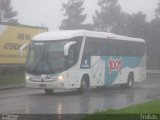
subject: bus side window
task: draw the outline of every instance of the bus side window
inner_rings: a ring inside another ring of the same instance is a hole
[[[94,39],[93,41],[94,38],[87,38],[86,41],[84,51],[84,56],[93,56],[95,51]]]

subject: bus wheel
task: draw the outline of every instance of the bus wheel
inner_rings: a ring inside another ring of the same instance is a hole
[[[134,82],[134,78],[133,73],[130,73],[128,77],[128,80],[126,86],[127,88],[131,88],[133,86]]]
[[[54,90],[52,89],[46,89],[44,90],[47,95],[52,95]]]
[[[77,92],[84,93],[86,92],[88,87],[89,87],[89,79],[88,81],[87,77],[82,77],[81,83],[81,87],[77,90],[79,91]]]

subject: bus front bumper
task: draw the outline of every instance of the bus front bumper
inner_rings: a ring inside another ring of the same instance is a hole
[[[59,80],[51,82],[37,82],[29,80],[26,80],[26,87],[29,88],[44,89],[65,89],[65,85],[64,81],[59,81]]]

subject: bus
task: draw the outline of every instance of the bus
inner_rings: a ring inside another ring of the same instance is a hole
[[[116,85],[124,87],[129,88],[136,82],[142,81],[146,79],[146,65],[145,42],[143,39],[127,37],[127,36],[118,35],[111,33],[99,32],[83,30],[65,30],[63,31],[51,32],[47,32],[41,33],[32,38],[32,39],[28,46],[28,50],[26,62],[26,70],[25,74],[26,78],[26,86],[29,88],[33,88],[44,89],[45,93],[49,94],[53,93],[54,89],[75,89],[81,92],[85,92],[88,88],[92,87],[109,86]]]

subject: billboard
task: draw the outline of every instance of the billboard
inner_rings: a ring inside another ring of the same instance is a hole
[[[0,63],[1,65],[11,64],[23,64],[25,63],[27,50],[24,51],[24,55],[20,57],[19,54],[19,50],[22,45],[26,43],[29,43],[32,37],[39,33],[48,31],[47,30],[47,28],[33,27],[29,26],[25,26],[19,25],[15,26],[3,24],[0,23]]]

